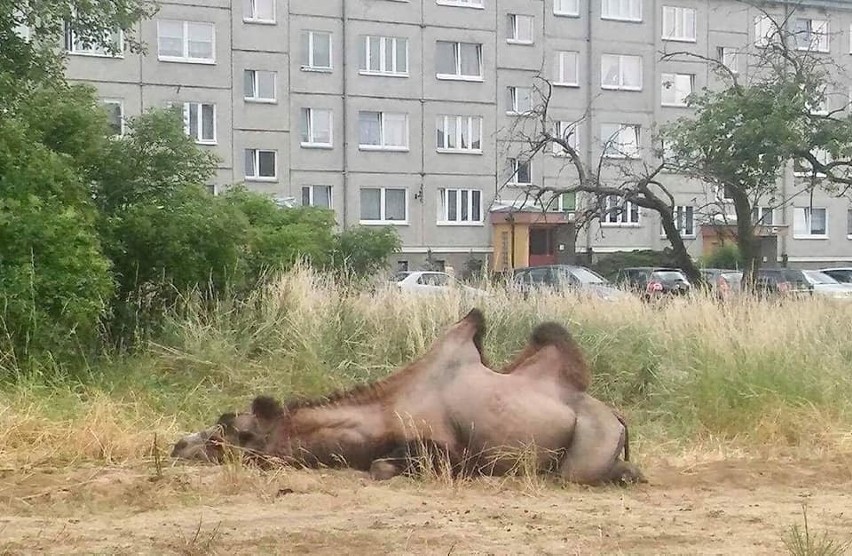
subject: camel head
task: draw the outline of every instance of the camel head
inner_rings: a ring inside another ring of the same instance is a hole
[[[252,403],[250,412],[223,414],[213,426],[183,437],[176,442],[171,453],[173,458],[214,463],[223,463],[231,449],[246,455],[261,455],[267,452],[270,434],[280,422],[285,421],[286,409],[276,400],[267,396],[258,396]]]

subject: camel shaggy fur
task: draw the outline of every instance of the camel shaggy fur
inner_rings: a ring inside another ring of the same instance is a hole
[[[580,348],[562,325],[548,321],[535,328],[527,345],[512,362],[498,372],[485,365],[481,354],[486,322],[481,312],[475,308],[438,338],[425,354],[386,379],[317,401],[282,403],[264,395],[253,400],[250,412],[223,415],[214,426],[178,440],[171,455],[182,459],[222,462],[229,446],[238,447],[249,459],[310,467],[343,466],[371,472],[373,478],[384,479],[411,471],[415,463],[426,458],[448,467],[452,473],[503,475],[516,470],[523,459],[525,469],[555,474],[568,481],[585,484],[644,481],[641,471],[629,462],[627,424],[609,407],[586,392],[591,376]]]

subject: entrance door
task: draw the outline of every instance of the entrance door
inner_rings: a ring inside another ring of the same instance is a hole
[[[529,266],[534,266],[555,264],[556,260],[554,233],[554,227],[531,227],[529,234]]]

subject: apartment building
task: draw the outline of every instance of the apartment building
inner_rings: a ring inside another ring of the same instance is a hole
[[[748,52],[767,30],[758,9],[734,0],[171,0],[137,30],[148,52],[114,57],[67,40],[69,78],[96,85],[121,134],[124,120],[154,106],[182,105],[188,134],[221,157],[213,191],[241,181],[288,204],[308,204],[333,208],[339,225],[394,225],[405,244],[395,263],[401,268],[417,268],[427,259],[459,269],[472,257],[496,269],[579,259],[615,251],[665,247],[657,215],[634,206],[575,231],[574,210],[584,199],[564,195],[543,209],[524,197],[525,184],[552,186],[571,183],[573,175],[561,153],[550,150],[528,157],[520,134],[535,96],[531,88],[538,74],[554,83],[549,113],[559,131],[573,125],[572,139],[589,165],[604,157],[603,176],[615,180],[623,163],[636,164],[652,156],[654,127],[688,113],[683,99],[690,92],[715,83],[708,64],[695,60],[660,61],[661,52],[683,51],[721,59],[734,70],[748,76]],[[852,260],[852,212],[848,201],[819,194],[776,210],[757,210],[780,258],[804,267]],[[852,59],[852,2],[837,0],[799,1],[791,23],[811,37],[807,47],[848,68]],[[675,194],[680,225],[693,254],[699,255],[718,241],[719,225],[708,225],[697,209],[719,192],[672,173],[664,178]],[[828,107],[845,106],[851,93],[849,88],[831,93]],[[786,192],[800,179],[792,166],[779,185]],[[769,2],[768,9],[780,16],[794,7],[784,2]]]

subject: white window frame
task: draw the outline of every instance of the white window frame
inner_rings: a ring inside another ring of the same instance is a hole
[[[804,207],[796,206],[794,209],[794,215],[793,220],[794,222],[793,239],[820,239],[825,240],[829,239],[829,215],[827,207]],[[819,210],[824,211],[825,233],[821,234],[813,233],[813,228],[812,211]],[[797,231],[796,224],[797,220],[803,223],[808,232]]]
[[[78,44],[73,30],[66,26],[64,31],[65,49],[68,54],[76,56],[87,56],[91,57],[124,59],[124,33],[120,28],[109,33],[112,38],[117,34],[117,53],[110,53],[101,45],[92,45],[88,49]],[[29,38],[29,27],[28,32],[27,41]]]
[[[516,186],[528,186],[533,184],[533,180],[532,161],[528,159],[523,161],[519,158],[515,157],[508,159],[510,175],[509,179],[507,183]],[[527,172],[530,180],[525,182],[518,181],[519,168],[524,163],[527,167]]]
[[[731,72],[735,75],[739,73],[739,61],[740,51],[737,47],[719,46],[717,49],[717,54],[719,62]]]
[[[518,45],[533,45],[535,34],[535,17],[530,15],[510,13],[508,16],[509,35],[506,43]],[[527,39],[523,37],[524,30],[530,35]]]
[[[258,24],[265,24],[270,25],[276,23],[277,15],[276,0],[244,0],[244,9],[243,20],[245,23]],[[264,2],[264,1],[269,3],[271,6],[272,15],[271,19],[258,17],[256,14],[258,13],[257,6],[259,2]]]
[[[533,94],[533,89],[529,87],[508,86],[507,90],[509,97],[509,109],[507,110],[507,114],[514,115],[523,115],[532,113],[534,109],[532,96]],[[526,98],[529,100],[529,107],[522,110],[519,104],[520,99],[519,92],[523,90],[528,91]]]
[[[301,188],[301,196],[302,206],[310,206],[314,207],[318,206],[321,208],[333,209],[333,189],[331,185],[303,185]],[[328,193],[328,200],[329,202],[327,207],[315,204],[315,188],[324,188]],[[308,205],[304,204],[306,190],[308,194]]]
[[[670,107],[687,107],[686,97],[694,92],[695,74],[671,73],[661,73],[661,106]],[[679,90],[679,82],[688,81],[689,85],[688,92],[680,98],[678,94]],[[667,100],[665,97],[667,92],[674,90],[674,99]],[[666,86],[667,83],[671,83],[669,87]]]
[[[484,9],[483,0],[436,0],[437,5],[452,7],[470,8],[477,9]]]
[[[215,103],[203,102],[184,102],[182,105],[182,112],[184,120],[184,129],[187,135],[194,140],[195,143],[201,145],[217,145],[217,111]],[[204,129],[203,114],[205,105],[212,107],[213,119],[212,139],[203,139],[203,133]],[[194,110],[197,112],[195,116],[197,129],[193,130],[191,127],[191,118],[190,113]]]
[[[361,202],[361,192],[365,189],[376,189],[380,191],[380,220],[365,220],[359,217],[359,223],[363,225],[392,225],[401,226],[408,225],[409,221],[409,200],[408,189],[400,187],[396,188],[392,187],[363,187],[359,189],[359,205]],[[405,212],[405,216],[404,220],[387,220],[386,217],[387,208],[386,193],[389,190],[400,190],[404,191],[405,197],[404,204]],[[362,208],[359,206],[359,213]]]
[[[484,225],[483,214],[483,193],[481,189],[458,188],[439,188],[438,193],[438,211],[437,224],[443,226],[480,226]],[[448,200],[450,196],[455,196],[456,200],[456,217],[453,221],[449,217],[449,205]],[[466,206],[468,218],[462,220],[462,207],[464,203]],[[478,219],[473,219],[474,208],[476,208],[478,213]],[[478,206],[475,207],[474,196],[478,199]],[[462,203],[464,198],[466,198],[466,202]]]
[[[566,134],[571,131],[567,143],[579,154],[580,147],[579,134],[580,122],[576,121],[556,121],[554,124],[554,135],[564,139]],[[569,156],[567,151],[560,144],[553,143],[553,156],[565,157]]]
[[[332,72],[334,64],[333,60],[334,56],[333,37],[333,33],[329,31],[317,30],[304,30],[302,33],[307,35],[307,64],[301,65],[301,70],[305,71],[322,72]],[[314,44],[318,35],[328,36],[328,47],[329,55],[328,66],[318,66],[315,62]],[[301,45],[304,47],[304,40]]]
[[[363,35],[360,39],[360,47],[364,55],[365,68],[361,68],[359,59],[359,73],[362,75],[375,76],[408,77],[410,64],[409,53],[409,42],[407,38],[403,37],[380,36],[374,35]],[[379,52],[378,69],[370,69],[372,64],[371,51],[370,44],[374,41],[379,41]],[[404,50],[405,54],[405,71],[400,71],[396,68],[397,60],[397,53],[401,46]],[[392,58],[389,67],[387,57],[387,44],[391,42]]]
[[[440,40],[436,42],[436,57],[437,55],[437,43],[448,43],[453,45],[454,62],[455,68],[455,73],[451,74],[436,73],[436,78],[440,80],[452,80],[478,82],[483,82],[483,45],[480,43],[472,43],[461,41],[444,41]],[[462,62],[461,57],[462,45],[472,45],[476,47],[478,59],[478,74],[475,75],[461,74]]]
[[[852,208],[848,208],[847,211],[847,239],[852,239]]]
[[[244,157],[248,156],[249,151],[253,153],[255,171],[259,173],[260,167],[260,153],[265,152],[270,152],[274,154],[274,176],[261,176],[256,173],[255,175],[244,175],[245,181],[260,182],[274,182],[278,180],[278,151],[273,149],[251,148],[246,148],[244,151]],[[245,159],[244,161],[244,169],[245,167]]]
[[[812,176],[812,168],[809,163],[805,162],[804,159],[794,159],[794,176]],[[814,148],[813,153],[817,160],[825,164],[832,160],[830,153],[827,150],[819,148]],[[817,171],[816,176],[819,177],[824,177],[823,173]],[[802,162],[808,163],[808,167],[802,167],[800,166]]]
[[[252,77],[252,96],[245,96],[245,89],[244,92],[244,100],[247,102],[269,104],[277,104],[277,71],[253,69],[246,69],[244,72],[244,80],[246,73],[251,73]],[[272,82],[273,98],[268,98],[259,96],[260,94],[259,78],[257,77],[261,74],[271,74]]]
[[[565,87],[579,87],[579,51],[555,51],[553,85]],[[566,79],[564,62],[567,57],[574,57],[574,74],[568,79]]]
[[[690,205],[676,205],[673,209],[673,214],[672,214],[676,228],[682,238],[687,239],[697,238],[696,229],[695,207]],[[685,233],[684,230],[687,219],[691,221],[691,233]],[[666,235],[661,223],[660,237],[665,239]]]
[[[640,157],[641,147],[641,126],[637,124],[619,123],[614,123],[604,122],[600,126],[620,126],[615,134],[610,134],[605,137],[602,129],[600,140],[601,140],[602,156],[608,159],[636,159]],[[620,147],[618,153],[607,154],[607,145],[621,145],[625,144],[621,140],[621,135],[627,128],[631,128],[635,130],[635,136],[636,152],[628,153],[621,152]],[[612,135],[617,135],[614,139]]]
[[[754,225],[769,226],[773,226],[775,223],[775,210],[770,207],[753,206],[752,211],[752,220]],[[768,213],[770,217],[770,222],[762,222]]]
[[[200,64],[216,64],[216,31],[215,24],[210,22],[170,19],[157,19],[157,38],[158,60],[165,62],[170,62]],[[166,21],[176,23],[181,23],[183,28],[182,40],[183,46],[183,56],[160,55],[161,24]],[[211,30],[211,58],[194,58],[189,56],[189,25],[208,26]]]
[[[601,19],[631,22],[642,22],[643,0],[601,0]],[[616,6],[627,6],[627,15],[623,15]]]
[[[553,0],[553,14],[557,16],[578,17],[579,15],[579,0]]]
[[[695,43],[697,40],[697,9],[678,6],[663,6],[662,9],[663,18],[662,23],[662,40],[666,41]],[[691,26],[688,19],[691,14]],[[666,30],[670,30],[669,34]]]
[[[825,53],[830,53],[830,23],[828,19],[805,18],[796,18],[794,24],[794,38],[797,50],[802,51]],[[799,33],[795,26],[801,21],[806,22],[808,37],[808,45],[801,45]]]
[[[118,134],[111,135],[113,137],[121,137],[125,135],[126,131],[126,124],[124,108],[124,103],[122,99],[112,98],[101,98],[101,103],[105,105],[115,105],[119,107],[120,116],[119,117],[120,130]]]
[[[307,133],[309,138],[308,142],[301,139],[305,130],[301,129],[300,130],[300,146],[304,148],[315,148],[328,149],[333,148],[333,135],[334,127],[333,110],[325,108],[304,107],[300,109],[300,126],[305,125],[305,113],[308,117],[307,121],[308,127]],[[317,141],[315,135],[315,117],[317,112],[327,113],[328,117],[328,142]]]
[[[643,90],[644,75],[643,60],[642,56],[618,54],[612,54],[604,53],[601,57],[601,88],[605,90],[639,91]],[[618,73],[619,83],[614,85],[605,83],[604,58],[613,58],[617,59]],[[633,61],[638,59],[639,63],[639,70],[638,74],[639,86],[625,84],[625,63],[629,58]]]
[[[436,121],[436,152],[443,153],[474,154],[482,154],[482,132],[483,118],[480,116],[464,115],[438,115]],[[447,129],[451,126],[448,125],[451,119],[455,119],[455,141],[456,147],[450,147],[446,146]],[[467,135],[470,139],[470,147],[466,148],[462,147],[463,128],[467,128]],[[444,145],[439,144],[437,133],[438,129],[443,129]],[[474,131],[477,131],[479,139],[479,148],[474,148],[473,143]]]
[[[642,220],[640,207],[629,201],[622,201],[620,197],[615,195],[607,195],[604,201],[604,210],[600,220],[600,227],[640,227],[642,224]]]
[[[400,112],[378,111],[370,110],[359,111],[359,150],[370,151],[383,151],[406,152],[410,151],[410,131],[409,127],[410,123],[408,114]],[[380,145],[360,144],[360,114],[363,112],[376,113],[380,114]],[[386,136],[387,138],[386,125],[387,115],[404,116],[404,123],[405,127],[404,132],[405,142],[405,146],[386,145]]]

